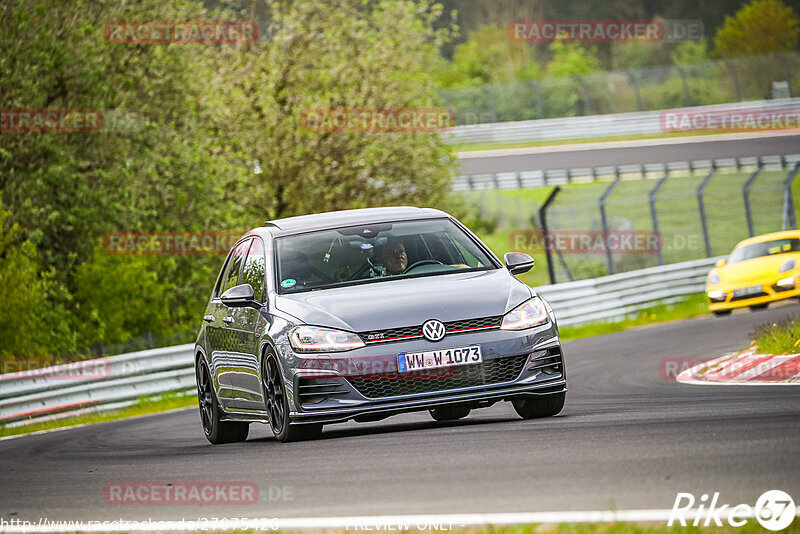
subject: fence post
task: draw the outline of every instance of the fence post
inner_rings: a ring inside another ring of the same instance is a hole
[[[746,181],[742,190],[745,212],[745,214],[749,237],[753,237],[755,235],[750,200],[750,189],[755,180],[756,180],[762,169],[762,162],[760,156],[757,160],[757,168]]]
[[[710,171],[703,180],[698,188],[696,193],[698,202],[699,211],[705,246],[706,257],[712,257],[712,250],[704,202],[703,196],[704,192],[717,170],[716,167],[716,163],[712,160],[711,164],[712,166]]]
[[[545,118],[541,88],[538,82],[530,80],[528,83],[533,89],[536,102],[537,119],[538,118],[540,119]]]
[[[738,71],[735,64],[730,60],[723,60],[729,69],[731,74],[731,78],[734,91],[735,98],[738,103],[742,101],[741,89],[738,76]]]
[[[795,165],[789,172],[783,184],[784,188],[784,206],[783,213],[782,230],[797,229],[797,225],[791,187],[794,180],[800,173],[800,160]]]
[[[560,186],[555,186],[539,210],[539,219],[542,231],[542,238],[544,245],[550,282],[552,284],[556,284],[555,273],[548,241],[549,232],[546,217],[546,212],[550,205],[561,190]]]
[[[601,222],[604,239],[604,243],[606,251],[606,256],[608,272],[610,274],[614,274],[613,256],[608,242],[609,234],[606,209],[607,199],[620,182],[620,178],[618,168],[616,168],[617,174],[615,179],[606,189],[601,196],[598,203],[601,217]]]
[[[631,82],[633,86],[635,98],[637,106],[637,111],[644,111],[643,104],[641,97],[638,78],[636,71],[625,71]]]
[[[583,98],[584,111],[583,115],[587,116],[593,114],[593,112],[588,92],[588,85],[585,81],[582,76],[576,75],[572,77],[580,84],[581,88],[581,94]]]
[[[668,172],[665,170],[665,175],[659,179],[655,186],[648,192],[648,198],[651,214],[652,226],[654,234],[658,236],[659,242],[658,259],[659,265],[664,265],[663,240],[663,236],[661,236],[660,231],[656,206],[656,197],[659,191],[661,190],[669,176]]]
[[[685,106],[689,107],[692,106],[692,103],[690,95],[686,71],[680,66],[676,65],[675,67],[681,75],[684,92],[685,100]]]
[[[486,96],[489,106],[489,110],[491,113],[493,123],[498,123],[495,101],[491,86],[485,84],[482,88]]]
[[[784,69],[784,73],[786,78],[788,93],[788,97],[792,98],[791,72],[791,69],[787,57],[782,53],[776,53],[777,57],[781,59]]]

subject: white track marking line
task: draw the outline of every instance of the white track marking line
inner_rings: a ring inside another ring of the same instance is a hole
[[[138,415],[134,416],[95,422],[61,427],[33,432],[0,437],[0,442],[13,439],[52,433],[62,431],[68,430],[118,421],[128,420],[133,420],[152,416],[165,414],[192,409],[196,409],[196,406],[191,406],[187,407],[179,408],[164,411]]]
[[[220,530],[224,529],[269,531],[310,529],[363,530],[431,531],[450,530],[472,526],[493,525],[631,522],[668,522],[673,513],[673,509],[644,509],[640,510],[544,512],[516,513],[452,514],[409,515],[397,516],[372,516],[248,519],[184,520],[96,521],[91,524],[87,521],[64,521],[59,524],[50,519],[47,524],[29,522],[25,525],[0,524],[0,532],[16,533],[29,532],[98,532],[165,531]],[[707,514],[694,509],[682,513],[688,525],[698,517],[702,523]],[[728,510],[716,514],[721,521],[726,521],[730,515]],[[752,515],[737,514],[738,518],[753,519]],[[800,507],[796,507],[795,514],[800,516]]]

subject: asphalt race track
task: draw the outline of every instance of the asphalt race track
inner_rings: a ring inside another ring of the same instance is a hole
[[[31,520],[170,519],[209,517],[285,517],[632,509],[671,509],[677,492],[720,493],[720,503],[753,503],[764,490],[781,489],[800,498],[800,388],[791,386],[690,386],[661,378],[660,363],[664,358],[717,356],[748,344],[747,333],[759,323],[780,319],[799,309],[796,303],[760,312],[738,312],[727,318],[705,317],[566,343],[565,347],[570,391],[561,417],[523,422],[505,402],[454,423],[434,423],[426,413],[405,415],[375,423],[330,426],[319,441],[290,444],[277,443],[265,425],[255,425],[248,442],[214,447],[203,438],[196,409],[0,441],[0,483],[5,489],[0,505],[0,517]],[[106,504],[103,494],[105,484],[128,481],[251,481],[259,486],[258,505],[152,506]]]
[[[512,149],[459,154],[459,169],[462,174],[475,174],[620,165],[731,158],[735,157],[792,154],[800,153],[800,135],[749,134],[724,136],[725,140],[711,140],[701,138],[693,140],[669,139],[600,143],[589,145],[575,145],[529,149]]]

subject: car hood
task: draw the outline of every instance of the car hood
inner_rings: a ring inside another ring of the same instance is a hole
[[[428,319],[437,319],[443,322],[466,319],[502,315],[531,297],[532,292],[528,286],[517,280],[505,269],[449,274],[426,277],[381,282],[276,296],[275,303],[277,308],[309,324],[360,332],[421,324]]]
[[[781,255],[765,256],[742,261],[732,265],[727,265],[718,270],[722,283],[731,284],[736,284],[752,282],[756,282],[765,279],[769,281],[780,276],[779,269],[784,262],[791,258],[796,258],[796,255],[780,254]]]

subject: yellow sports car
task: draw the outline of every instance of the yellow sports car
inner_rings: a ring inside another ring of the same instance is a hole
[[[792,230],[756,236],[742,241],[736,246],[727,260],[719,260],[715,268],[710,271],[707,278],[706,287],[710,311],[716,315],[729,314],[733,309],[748,306],[752,309],[765,308],[769,303],[800,295],[800,231]]]

